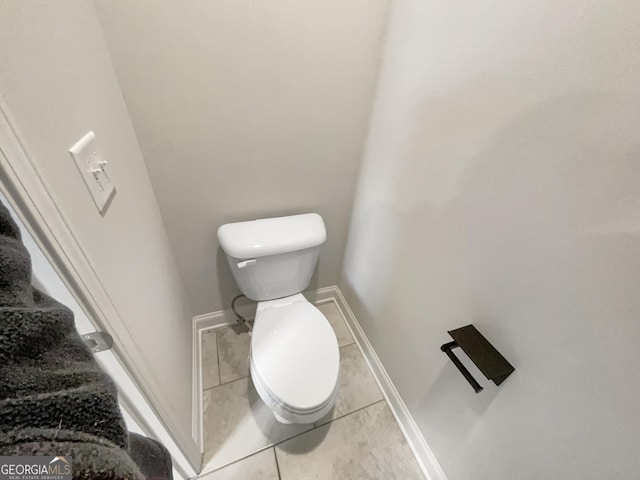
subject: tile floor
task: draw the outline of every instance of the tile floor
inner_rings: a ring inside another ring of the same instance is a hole
[[[334,409],[324,418],[312,425],[285,425],[276,421],[271,412],[260,399],[249,377],[248,361],[250,338],[245,327],[232,326],[203,333],[202,340],[204,400],[204,435],[205,447],[202,478],[208,480],[264,480],[337,479],[407,480],[424,478],[360,351],[355,343],[340,311],[332,300],[318,306],[334,328],[340,347],[340,379],[339,392]]]

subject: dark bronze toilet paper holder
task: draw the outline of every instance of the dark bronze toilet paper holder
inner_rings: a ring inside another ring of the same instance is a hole
[[[488,379],[493,381],[496,385],[500,385],[515,369],[472,324],[448,332],[454,340],[441,346],[441,350],[448,356],[460,372],[473,388],[476,393],[482,392],[483,388],[475,379],[468,370],[456,356],[452,350],[459,346],[484,375]]]

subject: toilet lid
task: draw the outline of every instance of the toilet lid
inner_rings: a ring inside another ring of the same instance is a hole
[[[339,351],[336,336],[326,317],[310,303],[302,302],[263,310],[255,321],[251,342],[253,366],[261,382],[275,398],[289,407],[301,411],[314,409],[323,404],[330,398],[336,385],[339,371]]]

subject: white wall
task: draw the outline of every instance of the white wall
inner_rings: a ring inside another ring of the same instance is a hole
[[[145,166],[108,53],[93,3],[81,0],[37,1],[13,0],[3,2],[0,18],[0,92],[4,104],[16,123],[18,133],[42,179],[103,284],[145,362],[137,368],[150,374],[159,390],[153,393],[169,417],[164,419],[185,438],[191,438],[191,314],[186,305],[184,291]],[[95,131],[99,147],[109,162],[109,171],[117,186],[117,194],[104,217],[98,213],[68,152],[69,148],[90,129]]]
[[[418,0],[396,0],[394,4],[377,95],[354,211],[341,285],[366,332],[450,480],[582,479],[638,479],[640,434],[640,187],[640,3],[631,0],[611,1],[560,0],[533,2],[507,0],[442,2]],[[477,396],[438,347],[450,339],[447,330],[473,322],[516,367],[516,372],[499,388],[474,371],[486,390]]]
[[[328,227],[328,241],[321,254],[318,270],[310,289],[336,284],[339,278],[361,152],[375,86],[378,57],[388,0],[321,1],[317,0],[282,0],[267,2],[228,0],[161,1],[95,0],[107,42],[144,156],[194,313],[200,314],[227,308],[237,291],[214,232],[226,222],[313,211],[322,214]]]

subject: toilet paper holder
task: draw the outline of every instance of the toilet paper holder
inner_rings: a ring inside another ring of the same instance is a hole
[[[485,376],[488,379],[493,381],[497,385],[502,384],[506,379],[515,369],[472,324],[448,332],[454,340],[441,346],[441,350],[448,356],[460,372],[473,388],[476,393],[482,392],[483,388],[475,379],[472,375],[452,351],[455,348],[461,348],[465,353]]]

